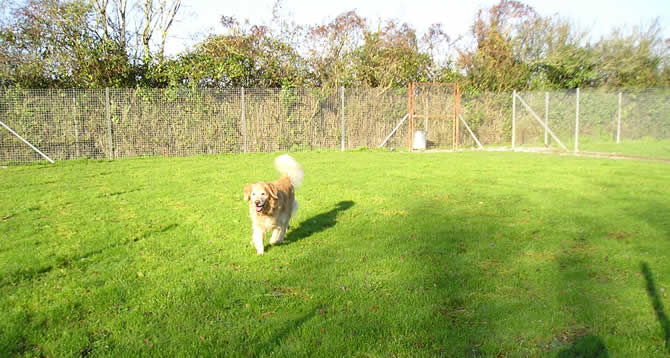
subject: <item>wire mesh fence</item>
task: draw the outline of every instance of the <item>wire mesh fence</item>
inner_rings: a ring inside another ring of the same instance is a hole
[[[100,90],[60,89],[39,90],[23,89],[0,90],[0,121],[15,133],[0,126],[0,163],[21,163],[44,160],[42,156],[20,139],[19,135],[54,160],[85,158],[122,158],[144,156],[187,156],[203,154],[282,151],[339,150],[367,147],[409,148],[409,122],[402,120],[408,112],[408,88],[288,88],[280,89],[258,88],[232,88],[223,90],[147,89],[104,89]],[[656,140],[670,140],[670,89],[647,89],[632,91],[571,90],[547,92],[524,92],[516,94],[529,106],[514,105],[515,97],[512,93],[496,93],[462,94],[460,98],[460,114],[483,146],[508,146],[512,143],[518,146],[555,146],[554,139],[546,134],[548,127],[570,151],[578,139],[580,149],[594,143],[613,143],[650,138]],[[428,143],[436,147],[453,137],[451,120],[424,118],[416,120],[417,130],[426,130]],[[451,113],[454,93],[447,93],[448,100],[432,96],[417,103],[416,114],[429,114],[437,106]],[[458,136],[461,148],[476,147],[473,137],[461,125]],[[546,122],[546,128],[538,122]]]
[[[517,103],[515,117],[515,146],[541,146],[554,147],[574,151],[619,151],[623,148],[610,145],[628,141],[638,141],[642,140],[663,141],[670,139],[670,89],[654,89],[615,91],[608,91],[592,89],[573,89],[569,90],[546,92],[522,92],[517,94]],[[670,157],[670,147],[666,156]]]
[[[486,92],[477,94],[467,93],[461,94],[460,105],[460,114],[480,141],[485,146],[502,146],[510,143],[512,134],[511,118],[512,118],[512,93],[500,93]],[[459,142],[461,147],[474,147],[474,140],[461,126],[459,134]]]

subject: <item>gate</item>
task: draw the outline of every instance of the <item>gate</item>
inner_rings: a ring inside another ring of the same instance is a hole
[[[411,82],[408,87],[409,150],[426,148],[429,146],[435,148],[450,148],[457,151],[459,142],[459,131],[460,91],[457,83],[423,83]],[[415,136],[420,139],[425,138],[425,147],[421,148],[421,143],[415,143]]]

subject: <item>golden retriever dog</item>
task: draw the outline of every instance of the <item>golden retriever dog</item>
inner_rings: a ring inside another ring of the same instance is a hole
[[[289,221],[298,208],[298,203],[295,199],[295,189],[303,182],[304,172],[300,165],[290,156],[286,154],[275,158],[275,166],[280,174],[280,178],[273,182],[257,182],[246,185],[243,192],[244,198],[248,203],[253,232],[251,243],[256,249],[258,255],[262,255],[264,251],[264,240],[266,232],[273,231],[269,244],[273,245],[284,240],[284,236],[289,225]]]

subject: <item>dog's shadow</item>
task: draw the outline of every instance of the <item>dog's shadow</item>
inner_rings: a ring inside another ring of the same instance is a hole
[[[354,201],[340,201],[333,209],[314,216],[302,222],[294,229],[287,233],[283,244],[288,244],[296,242],[311,236],[316,233],[323,231],[336,225],[337,221],[337,217],[339,213],[348,209],[354,205]]]

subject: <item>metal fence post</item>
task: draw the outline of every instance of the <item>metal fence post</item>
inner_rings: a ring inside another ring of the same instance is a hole
[[[516,142],[516,91],[515,89],[512,93],[512,150],[514,150],[514,146]]]
[[[246,153],[247,151],[247,130],[245,110],[245,89],[243,86],[241,89],[241,120],[242,124],[243,146],[243,152]]]
[[[544,142],[545,146],[548,146],[548,120],[549,100],[549,93],[545,91],[545,125],[544,138]]]
[[[580,96],[580,90],[578,87],[576,90],[576,109],[575,140],[574,151],[575,153],[579,151],[578,147],[579,135],[579,116]]]
[[[74,88],[73,87],[72,91],[73,109],[72,107],[73,121],[74,137],[76,158],[79,158],[80,156],[79,139],[78,141],[79,134],[77,122],[77,112],[76,93]]]
[[[109,159],[114,159],[113,147],[112,126],[111,121],[110,98],[109,93],[109,89],[107,86],[105,89],[105,106],[108,131],[109,147]]]
[[[345,149],[345,114],[344,110],[345,106],[345,89],[343,85],[341,88],[341,151],[343,152]]]
[[[428,99],[427,95],[424,99],[424,122],[424,129],[426,133],[426,137],[428,133],[428,117],[429,113],[428,108]]]
[[[414,120],[414,83],[409,81],[408,86],[408,116],[409,114],[408,121],[408,150],[411,152],[413,149],[413,142]]]
[[[622,105],[622,94],[620,91],[618,94],[618,113],[617,126],[616,143],[619,144],[620,142],[621,121]]]

